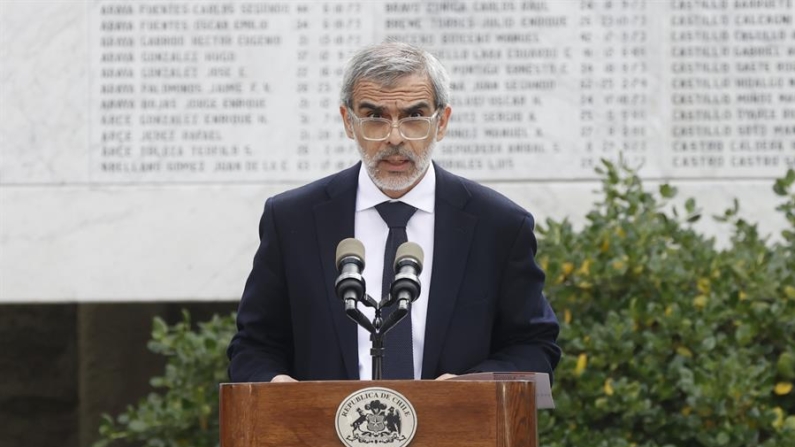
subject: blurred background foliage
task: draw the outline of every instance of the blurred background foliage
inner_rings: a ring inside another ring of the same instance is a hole
[[[703,216],[693,198],[675,206],[676,189],[666,183],[653,193],[645,190],[635,171],[604,161],[598,171],[602,177],[602,200],[593,207],[583,228],[577,230],[567,221],[548,220],[539,227],[539,262],[547,273],[546,294],[558,314],[562,329],[559,341],[565,354],[555,373],[554,393],[557,410],[539,412],[540,445],[552,447],[795,446],[795,199],[795,171],[791,170],[773,186],[783,203],[777,208],[789,222],[789,228],[773,240],[759,233],[755,224],[738,217],[738,203],[716,219],[724,221],[731,236],[726,248],[695,231],[691,225]],[[152,378],[152,386],[162,388],[115,418],[105,415],[100,431],[102,439],[93,446],[123,445],[204,447],[218,445],[218,383],[227,380],[225,349],[235,329],[234,315],[216,317],[192,330],[188,314],[172,328],[155,318],[150,349],[169,358],[163,376]]]
[[[183,320],[170,327],[158,316],[153,321],[152,338],[148,345],[148,350],[168,357],[163,376],[153,377],[150,382],[153,387],[162,389],[162,393],[152,393],[114,419],[109,415],[104,415],[100,427],[100,439],[92,447],[120,446],[129,445],[152,447],[210,447],[219,445],[218,400],[218,384],[227,381],[227,369],[226,349],[236,329],[233,315],[225,316],[215,316],[209,321],[192,325],[189,314],[183,311]]]

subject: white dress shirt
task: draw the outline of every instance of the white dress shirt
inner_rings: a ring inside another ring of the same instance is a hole
[[[406,228],[408,240],[416,243],[422,248],[424,255],[423,269],[420,275],[421,289],[420,297],[412,305],[411,313],[414,367],[414,379],[421,379],[424,341],[434,246],[435,196],[436,176],[432,163],[421,181],[405,195],[397,199],[418,209],[409,221]],[[378,301],[381,295],[385,245],[389,229],[375,208],[380,203],[392,200],[377,187],[362,166],[359,173],[355,217],[355,238],[361,241],[365,248],[365,267],[363,274],[366,284],[366,293]],[[372,365],[370,332],[358,326],[358,338],[359,376],[361,380],[372,380]],[[359,308],[370,321],[374,318],[374,310],[359,303]],[[384,345],[388,356],[389,346]],[[407,324],[405,320],[398,324]]]

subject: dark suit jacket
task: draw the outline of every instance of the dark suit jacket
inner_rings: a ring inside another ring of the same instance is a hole
[[[421,378],[430,380],[444,373],[460,374],[470,371],[534,371],[552,373],[561,355],[556,340],[560,326],[542,292],[544,274],[534,261],[536,243],[533,218],[527,211],[490,189],[454,175],[436,165],[435,245]],[[267,199],[259,230],[261,242],[238,309],[238,331],[228,348],[230,379],[237,382],[270,381],[276,374],[288,374],[299,380],[358,379],[357,325],[345,315],[342,301],[335,296],[334,283],[338,274],[335,264],[336,245],[344,238],[353,237],[359,164],[339,173]]]

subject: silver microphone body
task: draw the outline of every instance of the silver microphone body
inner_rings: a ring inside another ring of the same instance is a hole
[[[361,274],[364,268],[364,245],[359,241],[352,238],[342,240],[338,245],[336,256],[336,263],[339,273],[335,283],[335,288],[338,298],[344,300],[346,311],[351,310],[356,308],[356,304],[363,296],[365,292],[365,282],[364,278]]]
[[[394,267],[396,275],[390,289],[391,296],[398,301],[399,307],[408,307],[408,304],[418,299],[421,292],[421,284],[419,276],[422,272],[424,255],[420,246],[413,242],[407,242],[400,245],[396,253]]]

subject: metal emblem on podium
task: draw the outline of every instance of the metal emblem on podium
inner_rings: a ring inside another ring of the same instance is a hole
[[[338,408],[336,419],[336,427],[338,436],[344,445],[351,447],[371,446],[400,447],[407,446],[411,441],[416,433],[417,421],[416,412],[410,402],[401,394],[391,389],[380,387],[370,387],[358,391],[345,398]]]

